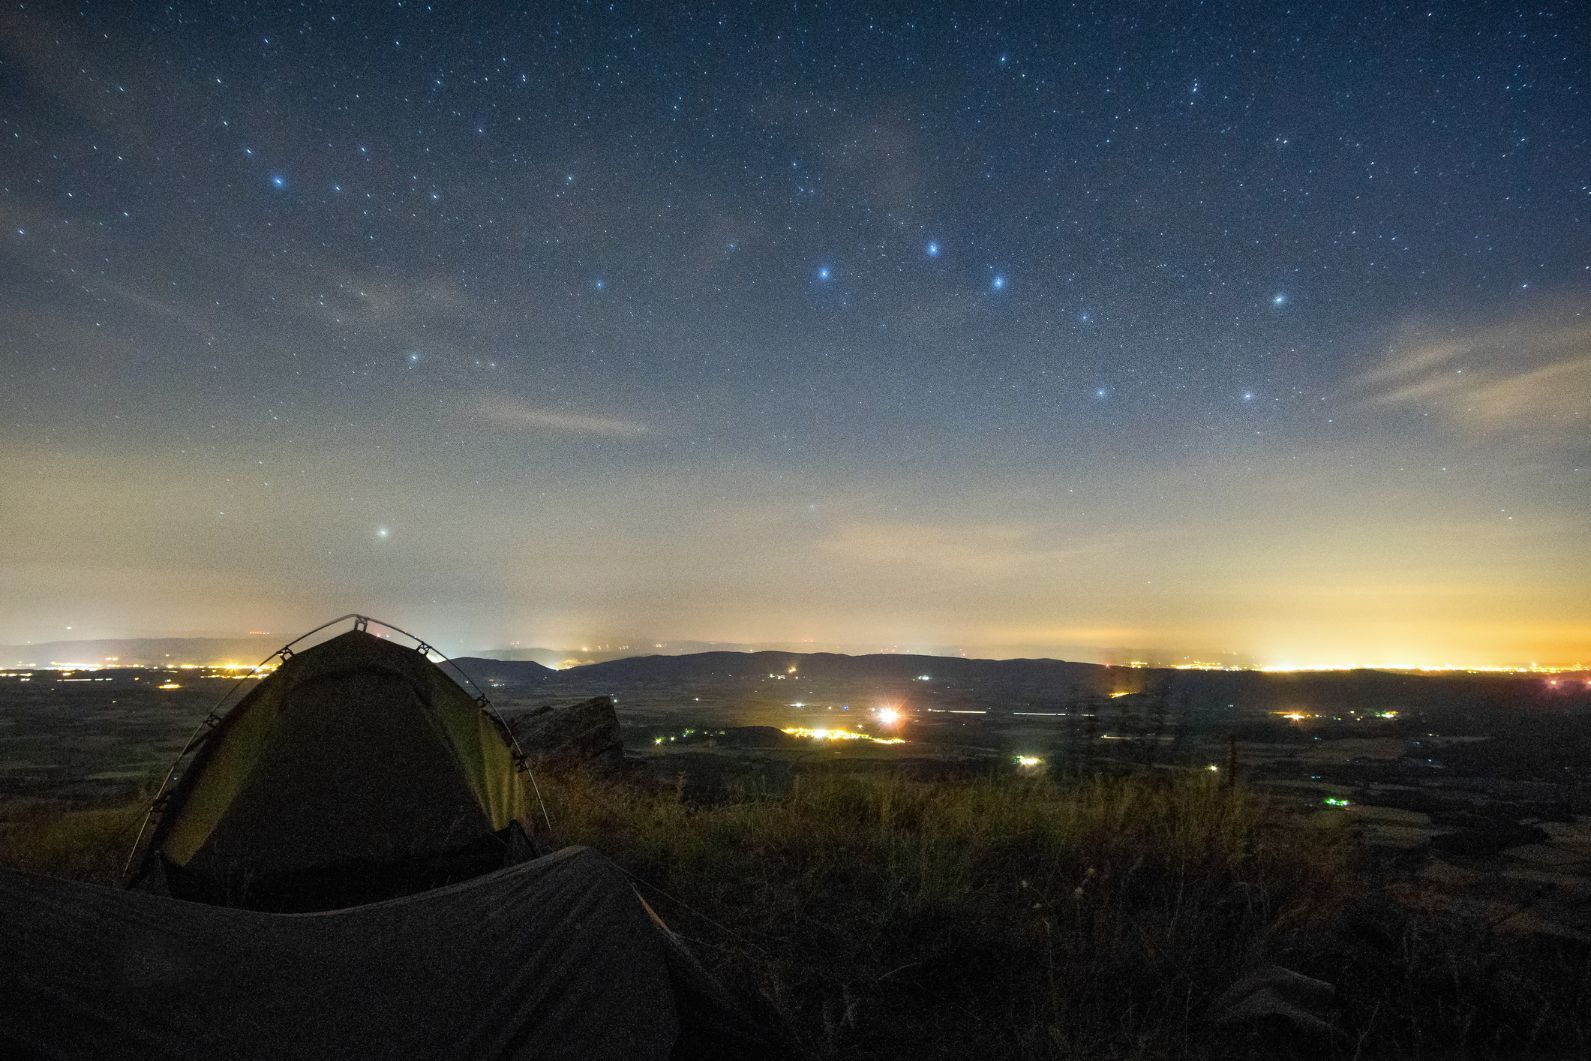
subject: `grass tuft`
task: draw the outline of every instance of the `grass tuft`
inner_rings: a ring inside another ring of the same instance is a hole
[[[148,807],[147,799],[129,804],[51,814],[36,810],[16,818],[0,821],[0,866],[14,870],[109,885],[119,884],[126,859]]]

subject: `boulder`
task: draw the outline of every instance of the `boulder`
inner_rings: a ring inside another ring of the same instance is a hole
[[[607,696],[600,696],[571,705],[543,705],[508,720],[508,725],[523,752],[533,761],[560,767],[581,767],[618,772],[624,765],[623,742],[613,700]]]
[[[1330,984],[1276,965],[1254,969],[1229,987],[1212,1007],[1211,1022],[1232,1032],[1241,1031],[1255,1040],[1275,1045],[1280,1056],[1287,1056],[1290,1048],[1307,1050],[1311,1047],[1342,1040],[1345,1036],[1338,1023],[1335,988]]]

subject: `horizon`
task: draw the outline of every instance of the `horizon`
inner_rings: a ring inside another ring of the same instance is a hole
[[[1563,660],[1420,661],[1408,660],[1255,660],[1238,654],[1182,653],[1152,649],[1074,647],[1075,651],[1041,646],[1011,646],[1006,650],[938,645],[876,645],[815,642],[742,642],[725,640],[636,638],[584,639],[577,645],[536,644],[517,640],[465,645],[417,634],[448,657],[536,661],[557,670],[611,660],[724,652],[744,654],[833,654],[851,656],[889,655],[998,661],[1033,660],[1086,664],[1117,668],[1254,671],[1271,673],[1334,672],[1365,669],[1403,672],[1549,674],[1591,670],[1583,659]],[[275,649],[301,635],[278,636],[257,630],[240,635],[191,633],[47,638],[0,645],[0,651],[11,652],[37,646],[112,644],[131,642],[219,642]],[[101,669],[118,666],[159,666],[163,664],[123,664],[119,656],[78,657],[68,659],[0,658],[0,666],[41,669]],[[236,669],[253,665],[245,658],[184,656],[170,665]],[[383,631],[396,630],[372,617],[371,625]]]
[[[1368,2],[1235,14],[1126,5],[1024,12],[930,4],[913,13],[743,5],[731,11],[437,12],[426,6],[234,12],[131,3],[68,12],[23,7],[0,19],[4,228],[0,228],[0,483],[0,643],[144,629],[287,630],[348,600],[453,645],[580,644],[637,629],[732,643],[952,647],[971,654],[1137,654],[1283,665],[1565,665],[1591,658],[1591,112],[1583,9],[1394,11]]]

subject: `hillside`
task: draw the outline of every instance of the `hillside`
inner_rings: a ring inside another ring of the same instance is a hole
[[[899,694],[923,680],[934,687],[998,697],[1059,702],[1124,693],[1145,693],[1174,705],[1209,711],[1297,710],[1314,712],[1440,710],[1447,714],[1512,712],[1562,707],[1566,696],[1536,676],[1456,673],[1412,673],[1369,670],[1302,672],[1216,671],[1118,667],[1050,659],[980,659],[925,655],[715,651],[682,655],[649,655],[601,662],[555,671],[529,661],[502,661],[471,657],[455,661],[476,681],[557,689],[617,690],[699,687],[749,688],[770,680],[790,680],[805,685]]]

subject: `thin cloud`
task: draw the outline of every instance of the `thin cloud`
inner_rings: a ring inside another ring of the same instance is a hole
[[[1060,565],[1102,552],[1105,547],[1096,542],[1060,548],[1044,541],[1033,528],[1008,524],[945,527],[902,523],[857,523],[840,527],[821,546],[832,555],[871,565],[904,565],[943,572],[989,576],[1008,575],[1046,565]]]
[[[560,408],[538,407],[508,399],[491,399],[481,403],[477,411],[480,418],[499,427],[566,434],[608,437],[637,437],[649,433],[648,425],[640,421],[593,414]]]
[[[1539,319],[1445,336],[1439,340],[1397,347],[1355,381],[1372,404],[1410,406],[1433,412],[1467,429],[1489,435],[1512,435],[1546,441],[1583,441],[1591,428],[1591,323],[1576,321],[1568,324]]]

